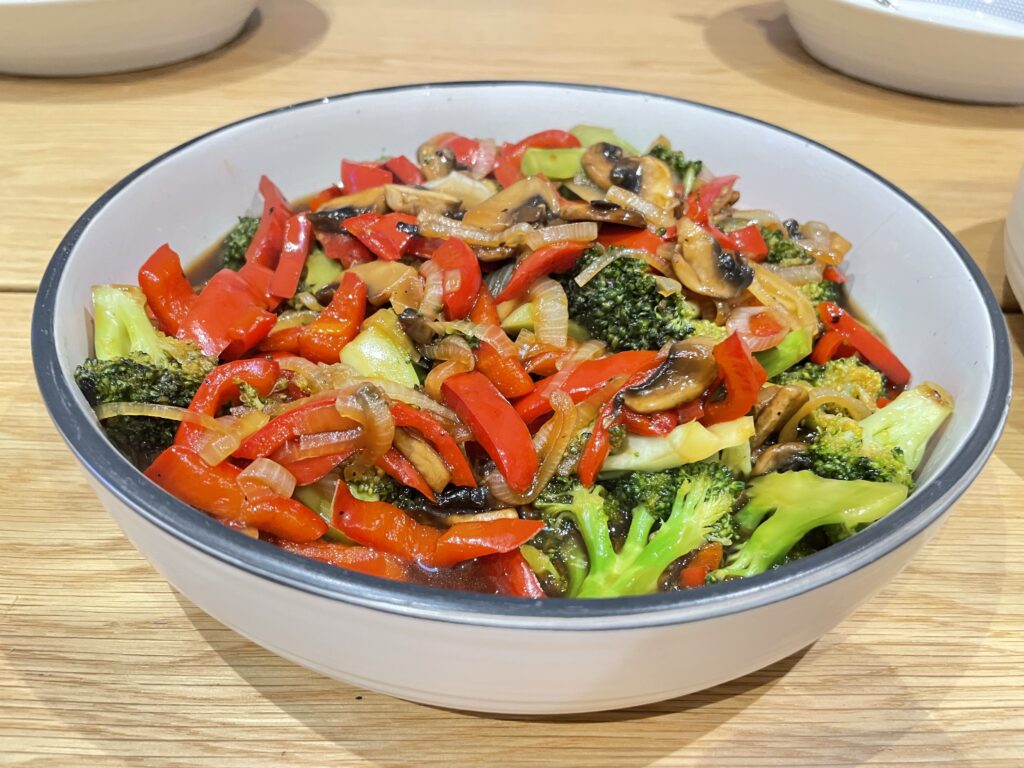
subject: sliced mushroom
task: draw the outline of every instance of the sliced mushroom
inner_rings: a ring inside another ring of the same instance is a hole
[[[766,440],[775,435],[802,406],[808,402],[808,392],[805,387],[795,386],[782,386],[776,388],[774,392],[763,405],[759,404],[755,418],[755,434],[751,442],[751,448],[757,448],[764,444]]]
[[[359,276],[366,283],[368,301],[375,306],[380,306],[389,301],[400,314],[406,307],[418,307],[423,297],[423,283],[416,269],[408,264],[378,260],[352,266],[349,270]]]
[[[586,174],[595,184],[603,189],[617,186],[638,194],[642,184],[642,166],[639,158],[627,155],[621,147],[605,142],[599,142],[588,147],[581,157],[581,164]]]
[[[719,244],[711,235],[690,219],[684,218],[679,221],[678,240],[681,250],[673,256],[672,263],[677,277],[686,287],[697,293],[719,299],[730,299],[739,296],[754,280],[754,270],[737,254],[723,250]]]
[[[493,232],[501,231],[517,223],[541,221],[559,213],[559,199],[552,185],[543,178],[534,176],[522,179],[466,211],[462,221],[465,225]]]
[[[773,472],[779,472],[798,469],[802,466],[801,460],[807,445],[801,442],[787,442],[771,446],[760,453],[753,466],[751,476],[755,477]]]
[[[488,262],[503,261],[510,258],[515,254],[517,249],[507,245],[493,247],[479,247],[473,248],[479,261],[484,262]]]
[[[678,202],[674,189],[672,172],[664,162],[652,156],[646,155],[640,158],[641,172],[641,186],[638,194],[645,199],[664,209],[674,208]]]
[[[417,435],[403,428],[397,428],[394,433],[394,448],[413,464],[433,491],[438,492],[447,486],[451,478],[450,473],[440,456],[426,441]]]
[[[399,320],[401,327],[414,344],[418,346],[423,346],[432,343],[438,334],[437,327],[415,309],[406,309],[399,314]]]
[[[582,202],[574,202],[562,205],[559,215],[564,221],[589,221],[620,224],[633,227],[642,228],[646,227],[646,221],[642,214],[628,210],[608,201],[596,200],[590,203]]]
[[[417,149],[417,161],[421,171],[428,180],[444,177],[453,171],[455,166],[454,152],[449,148],[439,148],[430,142],[426,142]]]
[[[666,359],[647,380],[623,391],[623,404],[640,413],[653,413],[672,408],[699,397],[715,379],[718,373],[718,367],[712,355],[712,345],[691,339],[673,343]]]
[[[384,186],[369,189],[353,194],[335,198],[326,202],[315,212],[309,212],[308,217],[315,230],[338,233],[343,231],[342,223],[347,219],[370,212],[382,214],[387,211]]]
[[[424,210],[441,214],[457,209],[461,202],[455,197],[437,191],[404,185],[389,184],[384,186],[386,204],[391,211],[415,215]]]

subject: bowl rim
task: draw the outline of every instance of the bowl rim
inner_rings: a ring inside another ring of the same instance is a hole
[[[1004,20],[1006,24],[996,23],[971,26],[956,23],[951,20],[924,15],[921,8],[914,7],[910,9],[905,8],[887,7],[876,0],[830,0],[835,5],[841,5],[873,15],[878,21],[895,25],[916,26],[926,28],[932,33],[939,34],[955,33],[960,35],[977,37],[979,43],[994,39],[1019,42],[1024,41],[1024,24],[1010,20]],[[791,0],[786,0],[788,7]]]
[[[747,115],[690,100],[650,92],[606,86],[527,80],[485,80],[410,84],[363,90],[300,102],[249,116],[199,135],[149,161],[114,184],[79,217],[57,247],[40,282],[32,318],[31,341],[34,367],[42,398],[59,433],[87,472],[126,507],[173,538],[231,567],[277,585],[375,611],[441,622],[529,630],[620,630],[669,625],[723,617],[790,599],[849,575],[887,556],[933,525],[973,481],[992,452],[1008,416],[1012,377],[1010,342],[1003,315],[991,288],[965,248],[931,213],[895,185],[854,160],[800,134]],[[56,298],[66,264],[86,227],[122,190],[141,174],[208,138],[244,124],[284,113],[351,99],[416,91],[523,87],[630,96],[682,104],[744,121],[811,145],[889,188],[933,226],[961,259],[987,311],[993,342],[993,373],[981,417],[944,470],[916,491],[901,507],[859,534],[788,566],[755,576],[689,591],[602,600],[561,599],[533,600],[455,591],[382,580],[304,558],[235,532],[172,496],[137,471],[94,427],[94,420],[78,404],[58,359],[55,330]]]

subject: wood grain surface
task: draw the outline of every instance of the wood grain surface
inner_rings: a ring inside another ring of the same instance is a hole
[[[807,134],[876,169],[920,200],[963,240],[1003,301],[1014,342],[1018,401],[1022,394],[1024,322],[1003,283],[1002,222],[1024,154],[1024,109],[945,104],[889,92],[844,78],[814,63],[800,48],[778,2],[652,0],[642,6],[599,0],[583,5],[530,1],[487,7],[458,0],[389,0],[365,5],[308,0],[262,0],[259,14],[239,40],[201,60],[137,74],[74,80],[0,79],[0,326],[9,330],[0,352],[0,567],[0,765],[39,766],[448,766],[781,766],[865,765],[1024,766],[1024,406],[1016,406],[995,455],[932,544],[884,592],[809,649],[753,675],[692,696],[618,713],[543,719],[490,718],[417,706],[330,681],[280,659],[235,635],[176,594],[131,547],[91,494],[75,462],[51,426],[34,387],[28,336],[33,291],[51,252],[80,211],[119,178],[169,147],[230,120],[294,101],[361,88],[430,80],[517,78],[602,83],[688,97],[744,112]]]

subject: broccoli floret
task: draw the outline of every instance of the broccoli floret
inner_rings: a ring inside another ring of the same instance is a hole
[[[832,389],[857,399],[873,408],[886,389],[885,377],[879,372],[864,364],[856,356],[829,361],[822,365],[807,362],[784,371],[772,380],[779,385],[806,385],[811,387]]]
[[[858,479],[899,483],[909,488],[913,488],[913,473],[921,462],[930,439],[950,414],[953,406],[949,395],[935,385],[925,383],[902,393],[892,402],[858,422],[846,416],[819,412],[813,416],[814,434],[805,455],[811,470],[822,477],[844,480]]]
[[[665,342],[683,339],[693,333],[696,308],[680,294],[662,295],[644,260],[622,255],[606,266],[581,288],[573,278],[604,254],[603,247],[595,246],[586,252],[575,269],[559,278],[568,298],[570,318],[578,322],[594,337],[605,342],[611,351],[659,349]]]
[[[683,194],[687,195],[692,190],[694,183],[702,168],[702,162],[698,160],[687,160],[683,152],[674,150],[665,145],[659,144],[651,148],[648,154],[666,163],[673,173],[676,179],[683,186]]]
[[[424,511],[431,507],[429,500],[420,493],[399,483],[377,467],[371,467],[366,471],[358,471],[353,468],[346,470],[346,478],[350,490],[354,496],[366,501],[383,501],[407,511]]]
[[[712,321],[703,319],[696,319],[691,322],[694,328],[693,335],[695,336],[707,338],[717,343],[723,341],[728,337],[729,333],[728,329],[724,326],[716,324]]]
[[[545,516],[562,515],[571,518],[583,541],[589,563],[587,573],[574,597],[611,597],[655,593],[662,575],[672,562],[705,544],[721,519],[729,516],[742,487],[723,466],[711,463],[698,463],[666,473],[652,473],[646,478],[638,474],[625,480],[626,485],[609,495],[601,485],[590,490],[577,483],[565,499],[569,487],[560,488],[555,500],[540,498],[534,504]],[[610,531],[609,512],[618,510],[630,489],[640,495],[631,498],[631,521],[622,546],[616,551]],[[674,482],[676,487],[666,514],[665,498]]]
[[[801,284],[798,289],[815,305],[823,302],[841,303],[842,299],[843,290],[839,283],[827,280],[822,280]]]
[[[260,217],[241,216],[237,223],[224,238],[218,252],[218,257],[221,267],[237,271],[245,264],[245,254],[255,234],[260,222]]]
[[[93,293],[95,323],[94,340],[95,355],[76,368],[75,380],[89,403],[94,406],[104,403],[125,402],[162,404],[187,407],[205,376],[217,362],[203,355],[193,343],[169,337],[153,327],[146,312],[145,298],[137,287],[95,286]],[[144,468],[173,441],[178,424],[164,419],[136,416],[117,416],[104,421],[103,426],[109,438],[137,467]]]
[[[809,264],[814,262],[813,256],[790,240],[783,230],[764,227],[758,227],[768,247],[769,251],[765,259],[767,263],[789,266]]]
[[[811,530],[824,526],[836,526],[851,535],[865,526],[883,517],[901,504],[908,494],[908,487],[897,483],[826,479],[807,471],[766,474],[752,480],[747,490],[748,504],[735,516],[742,530],[752,531],[750,537],[730,557],[726,566],[710,574],[709,579],[715,581],[757,575],[781,562],[794,547]]]

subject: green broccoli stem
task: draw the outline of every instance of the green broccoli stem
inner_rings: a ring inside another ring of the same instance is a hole
[[[145,354],[154,365],[165,365],[169,359],[161,343],[161,333],[154,328],[146,313],[145,298],[139,289],[112,285],[96,285],[92,290],[94,313],[94,342],[96,359],[111,360],[136,354]]]
[[[950,396],[937,385],[926,382],[902,393],[887,405],[859,422],[863,432],[865,442],[880,444],[890,448],[897,448],[901,451],[907,469],[912,472],[919,466],[931,438],[951,413],[954,408]]]

